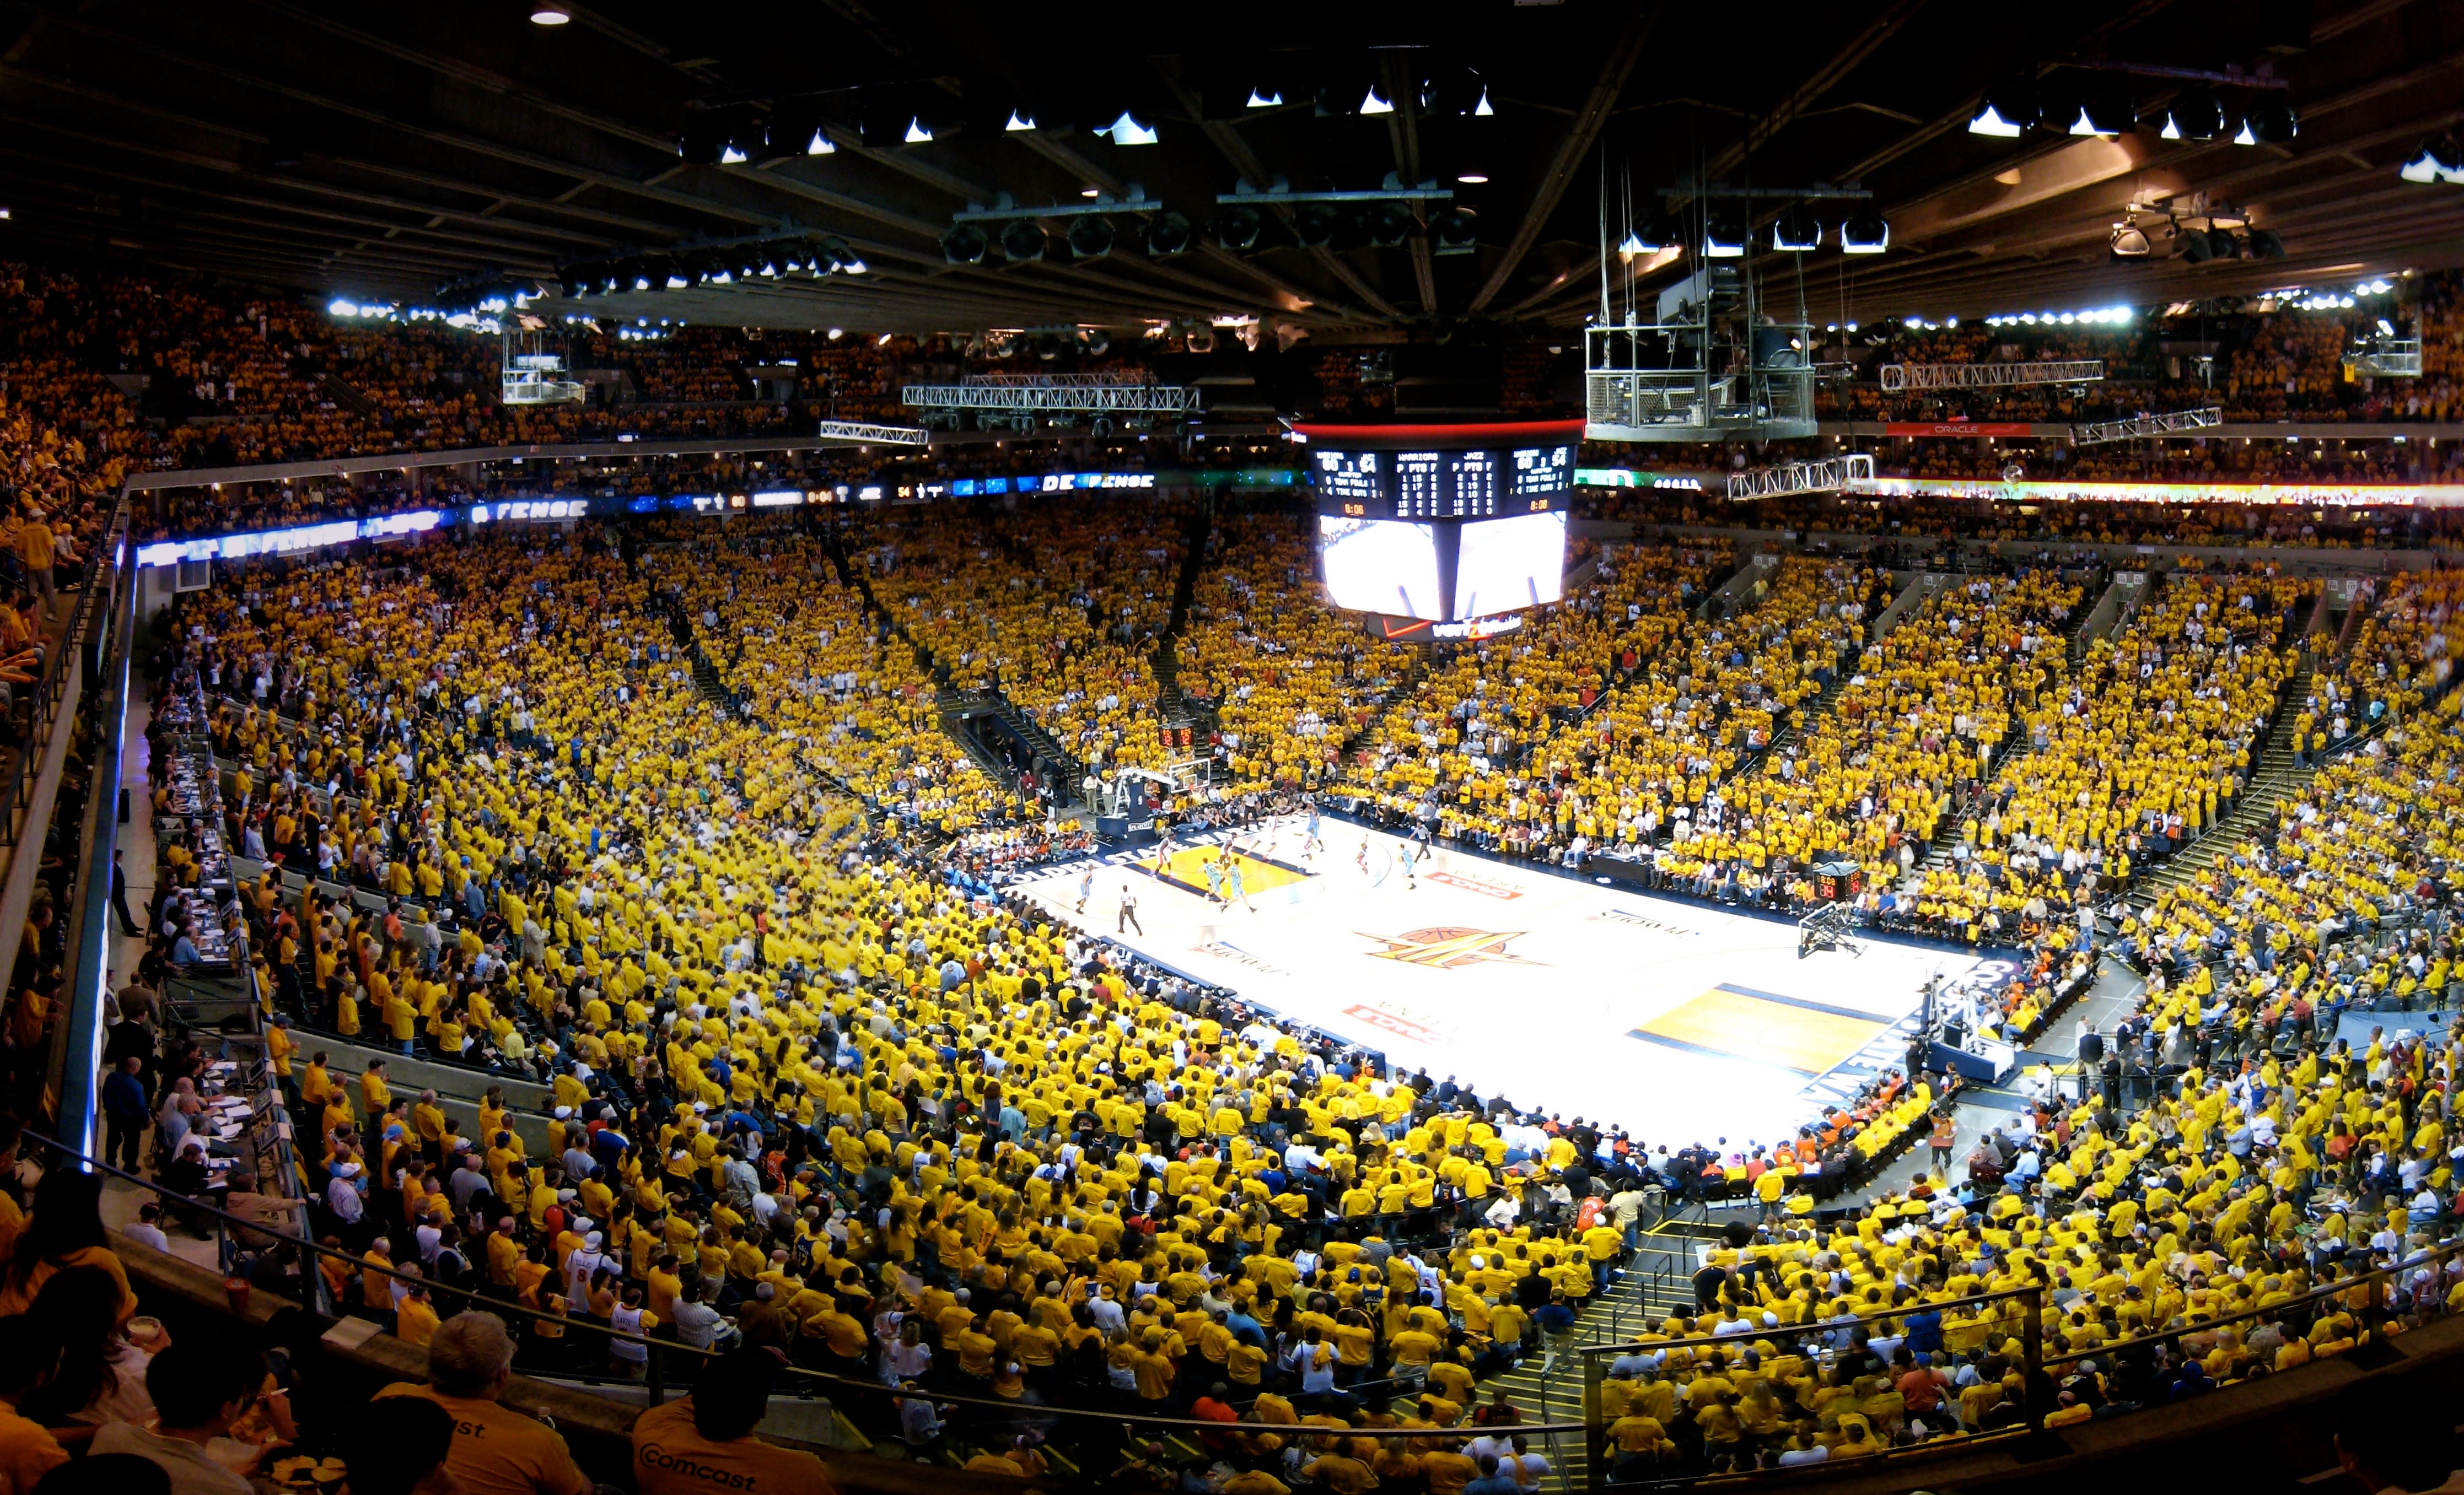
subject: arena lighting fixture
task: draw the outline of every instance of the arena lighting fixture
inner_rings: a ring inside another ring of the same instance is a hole
[[[571,20],[570,11],[561,6],[550,3],[537,3],[532,6],[529,18],[533,24],[545,27],[563,26]]]
[[[2208,232],[2211,257],[2220,260],[2239,259],[2245,247],[2243,240],[2229,230],[2221,228],[2211,228]]]
[[[1000,243],[1005,256],[1012,262],[1031,262],[1043,259],[1048,245],[1047,235],[1041,224],[1031,220],[1018,220],[1004,228],[1000,236]]]
[[[1745,237],[1733,221],[1715,215],[1706,223],[1703,244],[1703,253],[1706,258],[1719,259],[1741,257],[1745,252]]]
[[[1617,247],[1617,253],[1621,257],[1629,259],[1653,252],[1653,248],[1645,244],[1641,235],[1630,228],[1626,234]]]
[[[2110,88],[2094,93],[2082,106],[2081,117],[2089,125],[2089,133],[2109,138],[2131,132],[2136,126],[2136,102],[2125,89]],[[2075,125],[2072,133],[2079,133]]]
[[[903,143],[910,144],[931,143],[935,138],[934,132],[923,121],[920,117],[911,117],[903,136]]]
[[[1968,127],[1969,133],[1997,138],[2016,138],[2038,121],[2038,105],[2034,87],[2027,80],[2014,80],[1998,85],[1989,91],[1978,113],[1971,118]]]
[[[1383,96],[1375,85],[1372,85],[1367,91],[1357,111],[1363,116],[1390,114],[1394,112],[1394,104]]]
[[[2138,227],[2134,219],[2113,224],[2109,241],[2110,253],[2117,258],[2145,258],[2151,254],[2152,247],[2145,231]]]
[[[836,153],[837,147],[828,138],[822,127],[817,125],[804,147],[804,153],[808,156],[819,156]]]
[[[946,262],[954,264],[979,264],[983,260],[990,247],[990,237],[979,228],[972,224],[959,224],[953,227],[939,237]]]
[[[1398,204],[1388,203],[1372,207],[1363,214],[1363,228],[1371,243],[1379,247],[1398,247],[1409,235],[1415,222],[1410,212]]]
[[[1819,220],[1802,207],[1794,207],[1783,211],[1771,226],[1771,246],[1776,253],[1810,253],[1819,249],[1823,235],[1823,228]]]
[[[2175,231],[2181,244],[2181,257],[2185,262],[2194,264],[2207,262],[2211,256],[2212,253],[2211,242],[2206,232],[2196,229]]]
[[[2268,98],[2255,104],[2247,111],[2244,123],[2245,132],[2251,134],[2257,143],[2278,144],[2290,143],[2298,137],[2298,115],[2289,103],[2278,98]]]
[[[1115,234],[1111,225],[1100,215],[1089,214],[1076,219],[1069,224],[1066,237],[1073,258],[1084,259],[1103,258],[1110,253],[1114,244]]]
[[[2400,165],[2398,175],[2403,181],[2423,184],[2441,182],[2455,183],[2464,182],[2464,153],[2452,136],[2442,136],[2434,140],[2423,140],[2409,159]]]
[[[1003,128],[1007,132],[1031,132],[1038,128],[1036,120],[1020,109],[1014,107],[1010,111]]]
[[[1295,236],[1303,248],[1315,248],[1330,244],[1340,224],[1340,215],[1332,205],[1322,203],[1306,203],[1299,208],[1293,221]]]
[[[1848,219],[1841,227],[1840,239],[1842,253],[1849,254],[1878,254],[1887,251],[1889,239],[1889,225],[1880,214],[1868,208]]]
[[[1154,125],[1140,121],[1130,111],[1124,109],[1111,123],[1099,129],[1093,133],[1108,135],[1115,146],[1152,145],[1158,142],[1159,134]]]
[[[1146,234],[1147,253],[1153,257],[1166,257],[1182,253],[1189,249],[1193,236],[1192,223],[1184,214],[1166,210],[1150,220]]]
[[[719,158],[719,164],[723,165],[745,164],[749,156],[733,141],[723,144]]]
[[[1250,109],[1280,107],[1284,102],[1282,92],[1278,86],[1252,84],[1244,107]]]
[[[1232,252],[1244,252],[1254,249],[1258,242],[1263,227],[1262,215],[1253,208],[1235,206],[1217,213],[1214,225],[1214,232],[1220,247]]]
[[[1455,205],[1439,215],[1431,225],[1432,251],[1433,255],[1459,255],[1472,253],[1477,247],[1478,230],[1477,215],[1468,208]]]
[[[2245,119],[2239,130],[2233,138],[2233,143],[2238,145],[2253,146],[2257,144],[2258,141],[2248,119]]]
[[[1456,180],[1460,185],[1486,185],[1491,179],[1484,164],[1475,160],[1463,163],[1457,169]]]
[[[2284,257],[2286,252],[2280,236],[2271,229],[2253,229],[2247,234],[2246,243],[2247,253],[2252,259],[2268,259]]]
[[[2168,141],[2189,140],[2202,142],[2215,139],[2225,131],[2225,116],[2222,104],[2213,93],[2204,88],[2191,88],[2176,98],[2167,110],[2159,137]]]

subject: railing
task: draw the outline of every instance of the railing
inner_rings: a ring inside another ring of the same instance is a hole
[[[13,848],[23,837],[33,786],[46,754],[42,751],[60,716],[63,701],[73,676],[89,686],[99,659],[86,657],[101,643],[96,621],[116,598],[121,580],[119,561],[128,534],[128,507],[124,495],[90,556],[66,627],[56,648],[49,645],[42,673],[33,685],[19,689],[28,702],[26,739],[5,786],[0,788],[0,848]]]

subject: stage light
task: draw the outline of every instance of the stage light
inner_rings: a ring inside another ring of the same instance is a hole
[[[1321,247],[1330,243],[1340,225],[1340,215],[1332,206],[1325,203],[1309,203],[1301,206],[1294,217],[1294,232],[1299,243],[1306,248]]]
[[[1160,135],[1153,125],[1137,120],[1131,111],[1125,110],[1110,124],[1094,132],[1109,135],[1113,144],[1117,146],[1151,145],[1157,143]]]
[[[2240,258],[2243,248],[2243,241],[2229,230],[2212,227],[2208,232],[2211,259],[2229,260]]]
[[[2269,98],[2248,110],[2245,120],[2245,129],[2258,143],[2278,144],[2290,143],[2298,137],[2298,116],[2290,104],[2280,98]]]
[[[1642,235],[1630,229],[1617,247],[1617,252],[1621,257],[1630,258],[1653,252],[1652,247],[1645,244]]]
[[[1705,257],[1718,259],[1741,257],[1745,252],[1746,236],[1734,220],[1725,215],[1713,215],[1705,225],[1703,251]]]
[[[1115,233],[1111,224],[1101,216],[1090,214],[1074,219],[1068,227],[1066,237],[1073,258],[1091,259],[1104,257],[1110,253],[1115,241]]]
[[[1780,253],[1809,253],[1819,249],[1823,236],[1823,225],[1800,205],[1784,210],[1771,224],[1770,232],[1771,248]]]
[[[1468,208],[1456,206],[1440,214],[1431,225],[1431,232],[1434,242],[1431,253],[1438,255],[1469,254],[1476,249],[1478,234],[1477,215]]]
[[[930,143],[935,139],[935,133],[926,124],[920,117],[911,117],[903,136],[903,143],[908,144]]]
[[[2284,257],[2286,252],[2280,236],[2271,229],[2253,229],[2248,233],[2246,243],[2248,254],[2253,259],[2269,259]]]
[[[1047,233],[1041,225],[1030,220],[1020,220],[1005,226],[1000,236],[1000,243],[1005,256],[1013,262],[1031,262],[1043,259],[1048,245]]]
[[[2011,79],[1988,91],[1977,113],[1972,117],[1968,126],[1969,133],[1997,138],[2015,138],[2039,121],[2040,110],[2036,91],[2031,79]]]
[[[847,258],[837,262],[835,268],[848,275],[862,275],[868,272],[869,267],[865,261],[860,258]]]
[[[1191,221],[1184,215],[1174,211],[1166,211],[1155,215],[1149,223],[1146,235],[1147,252],[1153,257],[1167,257],[1184,253],[1190,246],[1193,235]]]
[[[1463,161],[1457,168],[1456,180],[1460,185],[1485,186],[1491,180],[1485,164],[1476,159]]]
[[[836,146],[828,138],[822,127],[817,125],[804,147],[804,153],[808,156],[817,156],[832,154],[836,152]]]
[[[533,24],[545,27],[563,26],[571,20],[570,11],[562,6],[550,3],[539,3],[533,5],[529,17]]]
[[[1390,114],[1394,112],[1394,104],[1383,96],[1377,87],[1373,85],[1367,91],[1356,112],[1365,116]]]
[[[1842,253],[1852,254],[1873,254],[1885,253],[1889,240],[1889,225],[1880,214],[1868,207],[1850,218],[1841,226],[1840,236]]]
[[[1014,107],[1009,113],[1003,128],[1008,132],[1024,132],[1037,130],[1036,119]]]
[[[1386,203],[1373,207],[1363,214],[1364,231],[1371,243],[1379,247],[1397,247],[1405,241],[1416,222],[1410,212],[1397,204]]]
[[[723,145],[719,158],[719,165],[744,164],[748,159],[746,153],[735,143],[731,141]]]
[[[1263,220],[1258,210],[1252,208],[1234,206],[1219,213],[1214,224],[1214,232],[1220,247],[1232,252],[1245,252],[1255,248],[1261,232]]]
[[[2109,138],[2131,132],[2136,126],[2135,101],[2126,90],[2114,88],[2101,91],[2092,96],[2082,108],[2081,117],[2089,124],[2089,133]]]
[[[2225,117],[2221,101],[2209,90],[2193,88],[2176,99],[2168,109],[2160,136],[2167,140],[2211,141],[2224,133]]]
[[[2181,257],[2185,262],[2194,264],[2207,262],[2211,256],[2212,251],[2210,239],[2203,230],[2190,229],[2176,231],[2181,246]]]
[[[2233,137],[2233,143],[2238,145],[2255,146],[2258,142],[2248,120],[2245,118],[2238,132]]]
[[[2111,254],[2118,258],[2143,258],[2150,255],[2152,248],[2145,232],[2133,222],[2115,223],[2111,231],[2109,245]]]
[[[979,264],[988,253],[990,237],[979,227],[973,224],[958,224],[944,232],[940,239],[946,261],[953,264]]]
[[[1280,107],[1285,101],[1280,88],[1273,85],[1258,85],[1252,84],[1244,107],[1250,109]]]
[[[691,288],[697,282],[671,270],[665,280],[665,288],[669,290],[679,290]]]
[[[2453,183],[2464,182],[2464,153],[2452,136],[2442,136],[2434,140],[2425,140],[2417,147],[2412,156],[2400,166],[2398,174],[2402,180],[2416,183],[2447,182]]]

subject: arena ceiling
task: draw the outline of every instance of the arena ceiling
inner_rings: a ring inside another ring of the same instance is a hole
[[[833,236],[863,271],[583,299],[586,309],[730,323],[922,331],[1254,315],[1331,335],[1508,318],[1573,325],[1601,297],[1603,197],[1614,241],[1671,186],[1861,187],[1892,227],[1885,253],[1838,253],[1839,199],[1812,204],[1832,221],[1821,251],[1781,262],[1821,318],[1960,315],[2238,294],[2464,260],[2464,186],[2399,181],[2397,165],[2464,118],[2464,0],[2088,0],[2066,6],[1983,6],[1941,0],[1731,7],[1654,3],[1155,4],[839,0],[805,5],[571,3],[565,25],[535,25],[526,0],[340,8],[295,0],[0,5],[0,253],[113,259],[413,304],[499,275],[554,283],[561,269],[753,240]],[[1453,253],[1425,231],[1372,243],[1347,204],[1330,240],[1304,245],[1300,209],[1268,208],[1253,249],[1219,244],[1217,197],[1244,180],[1304,191],[1378,189],[1435,182],[1476,216],[1476,244]],[[1041,260],[1012,263],[996,244],[979,263],[950,264],[941,238],[970,206],[1099,208],[1136,189],[1192,224],[1184,253],[1150,255],[1143,215],[1118,214],[1110,255],[1075,259],[1059,235]],[[1969,133],[1983,99],[2019,78],[2070,104],[2126,86],[2144,126],[2121,137]],[[2299,134],[2272,143],[2161,139],[2154,124],[2198,82],[2181,73],[2239,74],[2252,82],[2212,88],[2232,119],[2268,99],[2291,104]],[[2277,231],[2284,258],[2193,264],[2168,254],[2166,210],[2203,203]],[[2116,260],[2108,240],[2134,202],[2157,242],[2147,259]],[[1648,287],[1677,269],[1611,249],[1608,270]],[[1127,113],[1153,144],[1095,131]]]

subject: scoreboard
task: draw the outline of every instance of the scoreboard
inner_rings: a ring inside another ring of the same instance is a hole
[[[1322,570],[1334,606],[1393,617],[1453,624],[1560,601],[1568,507],[1580,421],[1436,426],[1294,426],[1309,448],[1306,468],[1315,487]]]

